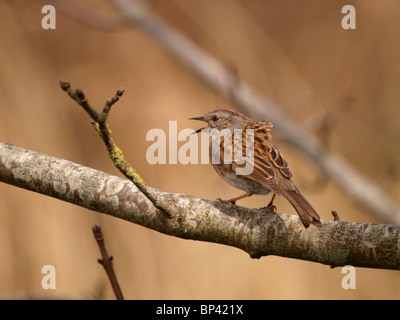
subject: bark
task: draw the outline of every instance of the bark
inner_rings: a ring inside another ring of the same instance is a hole
[[[0,181],[62,200],[96,211],[135,223],[156,231],[181,238],[219,243],[245,250],[253,259],[268,255],[275,255],[322,263],[333,267],[348,265],[384,269],[400,269],[400,226],[392,225],[345,222],[339,220],[331,221],[322,220],[322,228],[310,227],[305,229],[296,215],[274,213],[271,208],[251,209],[223,204],[217,201],[206,200],[187,195],[170,193],[145,186],[147,192],[159,203],[163,203],[163,210],[157,209],[152,202],[131,181],[68,161],[0,142]]]

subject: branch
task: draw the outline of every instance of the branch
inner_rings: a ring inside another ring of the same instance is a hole
[[[105,245],[104,237],[100,226],[96,225],[92,227],[94,237],[99,247],[100,252],[103,258],[96,260],[102,265],[106,272],[112,286],[115,295],[117,300],[124,300],[124,297],[116,276],[113,265],[113,257],[108,255]]]
[[[60,87],[87,112],[93,121],[92,122],[96,131],[105,144],[109,155],[115,167],[130,180],[134,183],[139,190],[152,202],[154,206],[166,214],[168,210],[164,210],[163,205],[158,202],[148,191],[146,186],[143,180],[140,176],[129,164],[126,160],[121,149],[116,145],[111,137],[111,132],[107,123],[107,119],[112,106],[117,102],[124,93],[124,89],[120,88],[112,98],[107,100],[103,108],[102,112],[99,113],[92,108],[88,102],[82,90],[80,89],[72,89],[69,82],[66,80],[60,80]]]
[[[369,224],[338,221],[322,221],[322,228],[313,228],[305,229],[296,215],[276,214],[268,208],[257,209],[237,208],[215,201],[205,200],[186,195],[170,193],[147,187],[148,192],[168,210],[168,216],[161,212],[131,181],[68,161],[0,142],[0,181],[33,191],[128,221],[165,234],[181,238],[218,243],[242,249],[254,258],[270,255],[274,255],[317,262],[331,266],[351,265],[361,267],[400,270],[400,226],[377,224]]]
[[[359,205],[370,212],[377,218],[392,224],[400,224],[400,210],[397,204],[391,199],[373,182],[356,170],[351,164],[338,154],[328,151],[317,139],[295,123],[292,118],[283,112],[281,108],[265,96],[259,93],[244,81],[240,81],[230,69],[213,57],[160,18],[149,11],[141,2],[125,0],[108,0],[116,8],[123,21],[142,28],[151,36],[158,41],[160,45],[186,66],[215,90],[222,93],[250,116],[271,121],[281,133],[283,139],[297,147],[308,155],[322,171],[352,199]]]

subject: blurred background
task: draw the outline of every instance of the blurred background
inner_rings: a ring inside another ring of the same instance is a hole
[[[329,148],[343,156],[395,200],[399,192],[400,131],[398,127],[400,91],[400,3],[395,0],[336,1],[210,0],[158,0],[147,3],[153,11],[216,58],[234,67],[240,77],[272,100],[306,129],[314,132],[325,119],[334,119],[334,124],[329,132]],[[57,11],[56,30],[42,30],[42,6],[53,1],[1,1],[0,7],[0,140],[22,147],[69,160],[116,175],[121,175],[113,166],[86,113],[59,88],[59,80],[66,77],[74,88],[82,88],[92,106],[100,110],[108,99],[122,86],[126,89],[124,96],[114,107],[109,120],[114,139],[132,165],[150,186],[163,190],[209,199],[234,197],[241,193],[220,179],[210,165],[149,165],[146,160],[146,132],[157,127],[168,132],[168,120],[178,120],[178,130],[185,128],[199,129],[199,123],[186,120],[220,107],[237,108],[201,81],[140,28],[125,28],[109,31],[88,27]],[[400,299],[400,272],[356,268],[356,290],[344,290],[340,284],[344,276],[339,268],[331,269],[325,265],[272,256],[254,260],[238,249],[221,245],[180,239],[164,235],[137,225],[84,209],[71,204],[8,185],[0,184],[0,298],[27,297],[89,299],[114,299],[113,293],[103,268],[95,260],[101,256],[90,228],[96,223],[102,226],[109,253],[114,256],[115,268],[124,296],[129,299]],[[331,182],[323,181],[317,168],[302,152],[276,139],[276,143],[290,164],[296,183],[324,219],[332,219],[331,210],[335,209],[344,221],[384,223],[358,207]],[[344,30],[341,26],[342,6],[355,5],[357,30]],[[56,290],[43,290],[41,268],[49,264],[56,268]],[[241,201],[239,205],[258,208],[267,205],[269,198],[255,196]],[[101,12],[113,12],[107,1],[79,1]],[[275,202],[280,212],[295,213],[285,199],[279,197]],[[347,97],[351,97],[352,103],[345,103]]]

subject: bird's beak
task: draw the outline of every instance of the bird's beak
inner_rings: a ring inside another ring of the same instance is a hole
[[[189,120],[194,120],[205,121],[203,117],[192,117],[194,118],[189,118]],[[192,133],[192,134],[196,134],[200,132],[204,129],[208,127],[203,127],[205,128],[201,128]]]

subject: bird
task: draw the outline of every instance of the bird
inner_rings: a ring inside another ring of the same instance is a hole
[[[273,126],[270,122],[265,121],[257,122],[235,110],[227,109],[217,109],[206,113],[202,116],[190,118],[189,120],[199,120],[207,123],[206,127],[195,130],[194,134],[203,131],[208,132],[212,138],[209,147],[209,155],[213,168],[222,179],[231,185],[247,193],[228,200],[216,199],[224,203],[236,205],[236,201],[254,195],[269,195],[272,191],[272,198],[267,206],[276,208],[273,204],[276,195],[280,195],[287,199],[297,212],[305,228],[311,225],[322,227],[319,215],[292,181],[292,173],[287,162],[278,148],[271,143],[272,137],[270,132]],[[238,174],[239,169],[243,170],[246,166],[252,169],[242,174]],[[212,146],[216,137],[218,137],[216,148]],[[239,133],[241,137],[234,137]],[[249,154],[245,153],[250,150]]]

